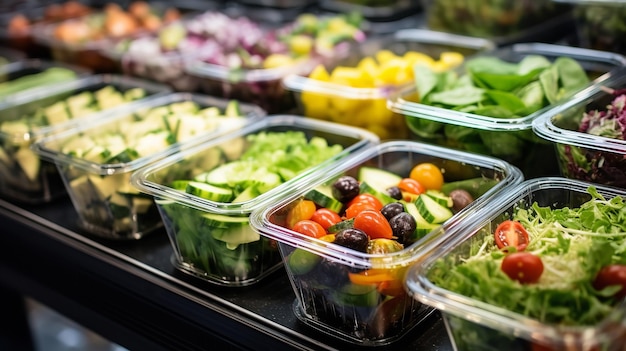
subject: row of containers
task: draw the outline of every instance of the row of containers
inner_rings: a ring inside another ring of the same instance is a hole
[[[626,341],[626,243],[626,113],[626,59],[618,53],[552,44],[526,43],[499,46],[488,40],[417,29],[356,41],[311,65],[306,75],[291,71],[277,79],[281,99],[293,98],[297,113],[275,113],[256,102],[267,87],[250,78],[233,81],[233,69],[219,80],[225,91],[256,87],[255,93],[235,99],[231,95],[173,91],[171,85],[135,77],[92,71],[56,61],[17,59],[0,67],[5,80],[0,87],[0,193],[5,199],[34,206],[48,204],[68,195],[86,235],[112,240],[137,241],[164,228],[173,248],[175,268],[198,279],[233,288],[254,285],[284,267],[295,293],[294,313],[302,323],[356,345],[385,346],[416,332],[435,310],[440,310],[456,350],[485,350],[511,348],[517,350],[622,350]],[[385,88],[367,88],[370,80],[386,81]],[[283,62],[280,67],[256,70],[263,73],[290,66]]]

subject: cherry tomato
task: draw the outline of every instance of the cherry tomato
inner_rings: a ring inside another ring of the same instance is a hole
[[[525,252],[516,252],[507,255],[503,260],[501,266],[502,271],[510,278],[524,284],[537,282],[543,272],[544,267],[541,259],[537,256],[531,253]]]
[[[335,212],[329,209],[325,208],[320,208],[314,212],[310,219],[318,223],[327,231],[329,227],[341,221],[341,217]]]
[[[299,233],[312,237],[317,238],[321,238],[327,235],[326,230],[318,223],[308,219],[299,221],[293,226],[293,230]]]
[[[368,202],[358,202],[351,205],[346,209],[345,214],[344,214],[346,218],[353,218],[363,211],[368,210],[378,211],[376,208],[376,206]]]
[[[368,235],[370,239],[383,238],[391,239],[393,234],[392,228],[387,220],[381,212],[370,209],[360,211],[354,218],[354,227],[363,231]]]
[[[416,180],[412,178],[403,178],[398,184],[398,186],[402,191],[407,192],[414,194],[420,194],[425,193],[426,189],[421,183]]]
[[[366,202],[372,205],[373,205],[374,209],[378,211],[382,209],[383,205],[381,201],[373,195],[368,193],[363,193],[356,196],[351,200],[349,201],[347,205],[348,207],[356,203],[361,202]]]
[[[421,163],[412,168],[409,177],[417,181],[421,184],[427,189],[431,189],[440,190],[444,182],[444,178],[442,173],[440,169],[435,165],[431,163]]]
[[[621,289],[614,296],[619,299],[626,297],[626,265],[618,264],[613,264],[604,267],[599,271],[594,280],[593,285],[594,289],[601,290],[609,286],[621,286]]]
[[[529,236],[522,224],[516,221],[506,220],[499,224],[494,233],[496,245],[501,249],[508,247],[516,247],[518,252],[525,250],[529,242]]]
[[[314,202],[309,200],[302,200],[293,207],[289,211],[287,215],[286,224],[288,228],[293,229],[294,225],[298,222],[305,219],[310,219],[316,210],[316,206]]]

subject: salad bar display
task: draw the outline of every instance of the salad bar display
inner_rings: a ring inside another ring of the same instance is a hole
[[[23,297],[33,298],[129,350],[284,349],[313,350],[528,350],[623,351],[626,340],[625,224],[626,176],[626,58],[620,50],[617,18],[626,7],[616,1],[609,17],[600,0],[568,1],[418,0],[396,1],[284,1],[128,0],[14,1],[0,6],[0,57],[0,240],[0,298],[15,309],[0,315],[8,339],[22,343]],[[592,25],[603,38],[593,39],[582,24],[605,17]]]

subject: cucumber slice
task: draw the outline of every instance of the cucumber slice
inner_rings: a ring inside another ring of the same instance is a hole
[[[197,175],[194,180],[201,181],[218,186],[234,186],[243,183],[249,179],[249,175],[253,173],[254,169],[254,165],[252,163],[245,161],[234,161],[225,163],[207,172]]]
[[[312,201],[321,207],[327,208],[337,213],[340,213],[343,207],[343,203],[335,199],[332,195],[332,191],[329,185],[321,185],[305,194],[304,198]]]
[[[371,186],[370,184],[363,180],[360,184],[360,193],[365,193],[370,194],[374,196],[381,201],[382,204],[385,205],[394,202],[398,201],[397,200],[393,198],[386,193],[386,191],[380,191]]]
[[[329,227],[328,230],[329,233],[333,234],[337,233],[342,230],[345,229],[353,228],[354,226],[354,218],[350,218],[337,223]]]
[[[229,188],[219,187],[206,183],[199,182],[195,181],[191,181],[187,184],[186,191],[191,194],[211,201],[222,202],[230,202],[233,198],[233,191]]]
[[[416,228],[412,236],[405,239],[408,244],[415,242],[440,226],[440,224],[430,223],[425,219],[423,217],[418,210],[416,204],[412,202],[408,202],[404,204],[406,212],[413,216],[416,222]]]
[[[366,183],[373,189],[381,193],[385,193],[388,188],[398,185],[402,178],[402,177],[394,173],[381,169],[373,167],[360,167],[358,174],[358,181]]]
[[[204,220],[204,225],[208,227],[227,228],[249,227],[249,217],[245,216],[232,216],[220,214],[212,213],[203,213],[202,216]]]
[[[251,200],[255,198],[261,194],[256,186],[253,185],[248,187],[245,190],[235,197],[235,198],[232,202],[234,203],[243,202]]]
[[[429,196],[425,194],[421,194],[415,202],[417,208],[419,212],[426,221],[430,223],[436,223],[440,224],[444,222],[453,216],[452,211],[447,207],[442,205]]]
[[[432,190],[428,190],[424,193],[427,195],[437,202],[443,206],[450,208],[453,206],[453,202],[452,198],[439,191],[430,189]]]

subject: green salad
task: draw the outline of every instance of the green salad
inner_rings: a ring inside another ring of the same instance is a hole
[[[587,190],[592,198],[577,208],[564,207],[558,208],[542,207],[535,203],[526,208],[519,207],[514,210],[510,218],[502,221],[492,234],[476,236],[470,247],[469,254],[463,257],[449,257],[438,261],[428,277],[432,282],[443,288],[537,320],[543,323],[566,326],[593,326],[603,320],[620,300],[626,297],[626,199],[618,196],[608,200],[590,186]]]

